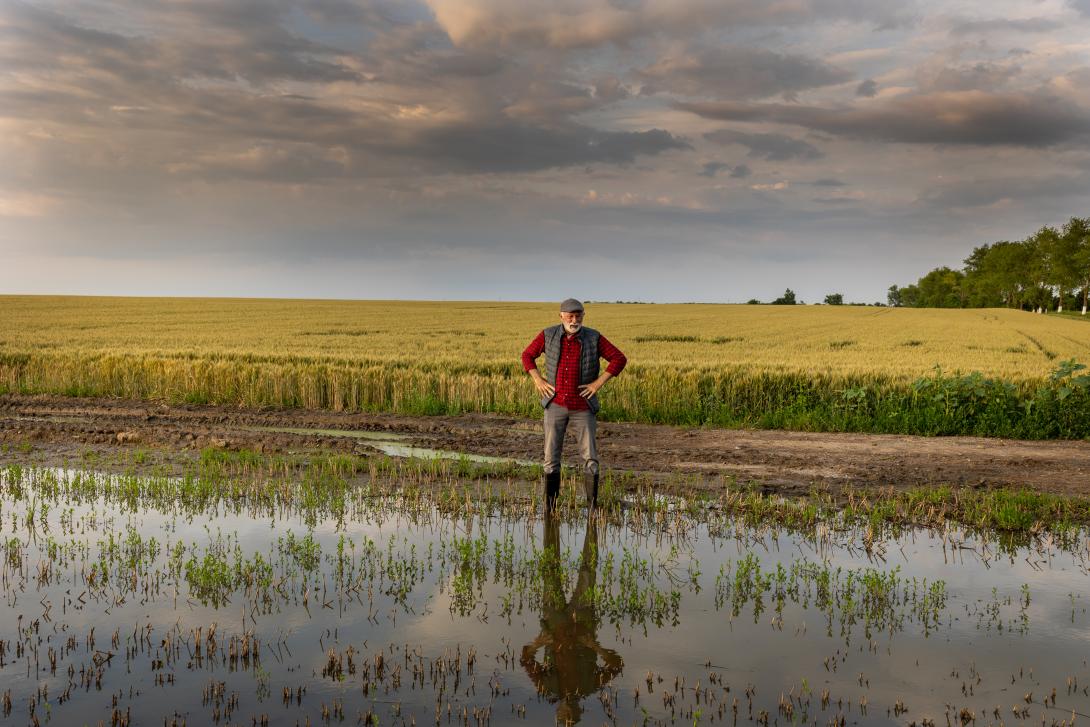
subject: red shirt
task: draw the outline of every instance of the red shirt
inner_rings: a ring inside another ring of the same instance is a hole
[[[581,348],[581,343],[577,335],[569,335],[565,333],[561,341],[561,351],[557,369],[555,403],[572,410],[585,410],[590,408],[588,404],[578,391]],[[598,354],[609,362],[607,372],[612,376],[619,375],[628,361],[623,353],[603,336],[599,334]],[[527,372],[537,368],[535,359],[543,353],[545,345],[544,331],[542,331],[522,353],[522,365]]]

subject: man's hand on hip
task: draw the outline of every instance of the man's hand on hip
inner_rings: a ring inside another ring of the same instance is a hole
[[[555,393],[555,388],[544,379],[537,370],[532,370],[530,373],[534,384],[539,394],[544,397],[552,397]]]
[[[602,374],[599,378],[589,384],[579,386],[579,393],[583,398],[588,399],[595,395],[602,387],[608,379],[612,377],[608,372]]]

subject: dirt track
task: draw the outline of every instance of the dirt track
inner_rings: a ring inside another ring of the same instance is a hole
[[[599,440],[603,466],[665,476],[674,474],[731,475],[743,481],[754,481],[768,488],[794,493],[820,483],[836,490],[859,485],[905,487],[927,484],[983,486],[1023,485],[1066,494],[1090,494],[1090,442],[1032,442],[961,437],[951,438],[681,428],[649,425],[600,423]],[[360,438],[314,434],[260,431],[259,427],[387,432],[405,436],[417,446],[531,460],[540,458],[541,430],[539,421],[494,415],[467,415],[455,417],[410,417],[387,414],[345,414],[328,412],[243,410],[220,407],[174,406],[120,400],[0,395],[0,441],[9,444],[33,443],[37,461],[73,460],[86,448],[144,447],[171,452],[193,451],[205,446],[254,449],[263,452],[327,450],[364,453],[373,450]]]

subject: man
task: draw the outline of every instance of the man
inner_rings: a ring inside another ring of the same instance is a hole
[[[584,464],[584,481],[588,508],[596,507],[599,477],[599,465],[596,446],[596,415],[600,408],[597,393],[609,379],[620,374],[627,362],[625,355],[597,331],[583,326],[584,308],[580,301],[570,298],[562,302],[560,308],[560,324],[543,330],[522,353],[523,368],[530,374],[544,407],[544,464],[546,509],[551,511],[559,494],[562,450],[565,433],[570,423],[576,436]],[[534,362],[544,352],[546,375],[542,376]],[[610,362],[607,370],[600,373],[600,357]]]

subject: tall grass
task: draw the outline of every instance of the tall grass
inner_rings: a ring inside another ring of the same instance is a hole
[[[588,306],[588,319],[627,353],[631,365],[603,392],[603,417],[615,420],[678,424],[926,434],[968,434],[1037,438],[1090,437],[1090,403],[1086,376],[1072,361],[1090,359],[1090,329],[1075,321],[1008,310],[943,311],[816,307],[594,305]],[[540,328],[554,321],[553,305],[523,304],[131,299],[0,297],[0,391],[131,398],[223,405],[436,414],[475,412],[533,415],[539,412],[530,382],[517,361],[522,348]]]
[[[938,372],[912,380],[885,375],[839,375],[757,371],[743,367],[687,369],[634,365],[610,385],[601,415],[608,420],[688,425],[743,426],[819,431],[849,431],[943,435],[964,434],[1026,438],[1090,438],[1090,379],[1075,362],[1064,362],[1046,379],[1017,384],[976,374],[954,375]],[[532,416],[540,411],[529,393],[525,374],[516,365],[444,366],[381,363],[339,364],[298,361],[250,361],[227,357],[192,358],[109,354],[0,354],[0,392],[55,393],[73,396],[102,396],[253,407],[279,407],[437,415],[479,411]]]

